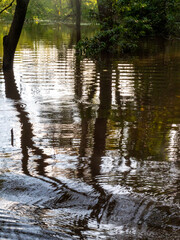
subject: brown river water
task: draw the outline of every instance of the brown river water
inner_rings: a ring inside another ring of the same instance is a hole
[[[46,24],[26,24],[23,31],[16,53],[14,64],[14,72],[2,73],[2,37],[8,32],[8,26],[1,23],[0,32],[0,173],[0,239],[24,240],[35,239],[63,239],[114,240],[143,239],[164,239],[171,240],[180,239],[180,79],[180,40],[148,40],[143,42],[138,53],[130,56],[104,56],[97,60],[85,58],[80,60],[75,54],[76,34],[73,26]],[[82,26],[82,36],[92,37],[97,28],[88,26]]]

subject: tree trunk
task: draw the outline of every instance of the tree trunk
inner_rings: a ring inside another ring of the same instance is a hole
[[[11,25],[9,33],[3,39],[4,54],[3,59],[3,70],[9,70],[13,68],[13,63],[15,51],[21,34],[22,28],[24,23],[28,5],[30,0],[16,0],[17,5],[16,6],[14,17]]]
[[[80,28],[81,20],[81,0],[76,0],[75,4],[76,2],[76,24],[77,38],[77,43],[81,38],[81,26]]]
[[[76,27],[79,28],[80,27],[81,19],[81,0],[76,0]]]

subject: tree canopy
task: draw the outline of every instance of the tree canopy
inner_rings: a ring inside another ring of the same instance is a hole
[[[42,0],[31,0],[26,15],[26,19],[36,21],[44,20],[71,23],[89,22],[90,23],[95,22],[100,24],[101,30],[93,39],[85,39],[79,43],[78,48],[80,53],[84,53],[88,55],[95,54],[105,51],[114,51],[114,49],[120,49],[124,51],[136,49],[138,40],[143,37],[156,36],[158,35],[166,37],[179,34],[180,29],[179,25],[180,19],[180,7],[179,0],[101,0]],[[15,9],[15,0],[0,0],[0,18],[7,20],[12,19]]]
[[[90,39],[86,39],[82,41],[78,44],[78,49],[81,54],[92,55],[107,51],[111,52],[115,50],[119,49],[123,52],[131,51],[137,48],[138,42],[140,38],[145,37],[157,36],[166,37],[178,35],[180,31],[179,22],[180,24],[180,7],[179,0],[110,0],[97,0],[98,7],[99,13],[98,19],[101,25],[101,31],[94,38]]]
[[[75,2],[74,0],[37,0],[31,0],[28,9],[26,18],[30,20],[47,20],[66,21],[73,22],[75,17],[76,17]],[[91,14],[93,13],[97,13],[97,1],[95,0],[79,0],[81,1],[82,9],[82,20],[85,21],[89,21],[92,16]],[[3,18],[7,20],[11,18],[14,12],[14,7],[13,8],[9,8],[5,11],[4,11],[2,16],[1,14],[1,18]],[[0,11],[10,4],[10,3],[15,1],[5,0],[0,0]]]

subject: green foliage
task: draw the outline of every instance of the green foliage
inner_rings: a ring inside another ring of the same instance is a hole
[[[30,20],[47,20],[51,21],[53,20],[73,22],[76,16],[75,11],[75,1],[73,0],[50,0],[52,1],[46,0],[31,0],[28,9],[26,18]],[[82,21],[86,22],[87,21],[91,21],[91,19],[93,15],[97,15],[97,4],[96,0],[83,0],[82,2],[81,0],[82,17]],[[0,16],[2,18],[6,20],[11,19],[12,19],[14,12],[14,7],[10,8],[1,15]],[[0,11],[12,2],[12,0],[0,0]]]
[[[133,18],[135,20],[136,24],[133,23],[133,28],[135,27],[138,31],[138,33],[141,28],[145,35],[151,34],[158,35],[165,35],[174,34],[177,30],[177,25],[176,23],[178,16],[177,16],[180,11],[180,9],[179,0],[140,0],[142,1],[136,0],[117,0],[116,5],[116,14],[118,15],[118,19],[122,19],[120,20],[127,23],[128,24],[129,19]]]
[[[3,19],[9,20],[13,18],[12,17],[14,13],[15,8],[15,4],[13,2],[12,6],[7,9],[0,14],[0,20]],[[3,10],[12,3],[12,0],[0,0],[0,12]]]
[[[53,6],[49,5],[50,4],[48,3],[52,1],[43,0],[45,1],[38,0],[40,1],[31,0],[29,5],[26,18],[28,19],[32,19],[36,20],[41,19],[45,19],[51,16],[50,15],[49,13],[51,12],[52,7]]]
[[[84,0],[82,1],[81,2],[82,15],[82,19],[83,23],[85,21],[93,22],[91,21],[96,21],[98,13],[97,8],[97,4],[96,0]]]
[[[164,36],[174,35],[178,33],[180,18],[180,7],[179,0],[83,0],[81,2],[82,22],[91,21],[91,22],[95,20],[100,22],[101,26],[101,31],[94,38],[81,40],[77,46],[78,51],[82,54],[91,55],[96,55],[103,52],[113,52],[120,49],[123,52],[134,50],[138,44],[138,39],[147,36],[159,35]],[[38,21],[41,20],[54,20],[75,23],[76,15],[75,0],[31,0],[29,6],[27,14],[27,19]],[[12,19],[14,12],[15,3],[12,8],[9,9],[0,15],[1,18]],[[9,4],[12,0],[0,0],[0,10]]]
[[[86,38],[78,42],[77,46],[76,47],[77,50],[80,55],[91,56],[96,56],[100,54],[100,53],[111,52],[115,52],[120,50],[122,52],[132,51],[137,48],[137,43],[138,37],[134,36],[136,35],[130,37],[130,32],[129,34],[128,29],[121,26],[118,26],[108,30],[101,31],[93,37],[94,38],[88,39]]]
[[[178,13],[180,12],[178,0],[117,0],[113,0],[111,14],[107,12],[102,22],[101,20],[101,32],[93,38],[80,41],[77,47],[80,54],[84,54],[87,56],[95,56],[100,53],[105,52],[119,51],[123,52],[135,50],[138,45],[138,39],[146,36],[150,36],[159,35],[164,36],[173,35],[178,32],[178,24],[176,23],[178,18]],[[109,5],[109,0],[102,0],[98,2],[105,4]],[[106,8],[100,5],[99,8],[103,8],[105,12]]]

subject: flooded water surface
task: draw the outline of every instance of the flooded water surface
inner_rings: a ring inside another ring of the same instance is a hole
[[[142,44],[139,53],[132,56],[103,56],[100,60],[84,59],[77,58],[75,47],[76,41],[76,32],[72,26],[61,25],[27,24],[24,29],[16,54],[14,64],[14,71],[3,73],[0,69],[0,239],[99,239],[166,239],[170,240],[179,239],[180,233],[180,123],[180,41],[176,40],[167,41],[150,39]],[[92,36],[96,29],[88,26],[82,26],[82,36]],[[1,39],[8,29],[6,25],[1,26],[0,33]],[[0,68],[2,68],[2,41],[0,51]]]

